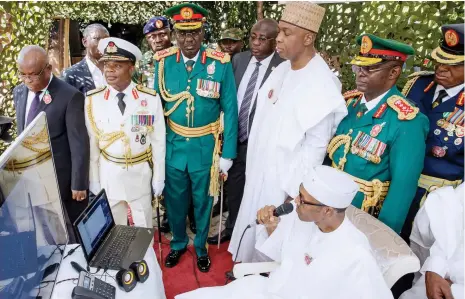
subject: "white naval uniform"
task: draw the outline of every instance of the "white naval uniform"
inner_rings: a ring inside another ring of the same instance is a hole
[[[454,299],[464,298],[464,228],[463,224],[464,218],[464,183],[455,188],[449,186],[441,188],[429,194],[424,204],[415,217],[414,224],[410,238],[412,251],[419,257],[422,267],[418,273],[415,273],[415,278],[413,287],[402,294],[401,299],[427,299],[426,293],[425,272],[434,272],[444,278],[448,279],[452,282],[451,291]]]
[[[228,249],[239,262],[261,261],[254,250],[256,237],[254,227],[248,230],[243,237],[239,253],[237,251],[244,229],[255,220],[257,211],[266,205],[273,205],[278,206],[283,203],[287,196],[296,197],[303,177],[309,168],[317,165],[321,165],[326,154],[326,149],[340,122],[347,113],[345,102],[341,94],[341,83],[330,70],[326,63],[319,55],[315,55],[304,68],[292,71],[290,62],[286,61],[280,64],[271,74],[258,93],[256,113],[248,143],[246,177],[244,193],[230,244]]]
[[[90,141],[90,190],[96,195],[103,187],[106,191],[116,224],[127,225],[127,203],[131,209],[134,225],[142,227],[152,227],[152,189],[156,182],[163,182],[165,177],[165,144],[166,134],[163,110],[159,96],[152,90],[132,83],[123,91],[125,95],[123,99],[126,105],[123,116],[118,106],[118,100],[116,96],[119,92],[110,86],[100,90],[88,92],[85,104],[85,119]],[[129,161],[128,165],[111,162],[103,157],[101,149],[111,156],[115,157],[124,158],[128,148],[125,144],[125,140],[129,143],[131,158],[144,153],[152,147],[153,170],[147,162],[136,164]],[[126,136],[118,139],[106,148],[104,148],[108,142],[99,139],[90,122],[89,107],[90,103],[93,117],[96,126],[103,134],[107,134],[122,131]],[[154,117],[153,126],[144,124],[144,119]]]
[[[322,233],[316,224],[299,220],[296,210],[290,214],[282,217],[276,229],[269,237],[264,225],[257,226],[257,249],[274,260],[280,262],[280,266],[270,274],[269,278],[256,275],[247,276],[236,280],[226,286],[201,288],[175,297],[177,299],[214,299],[218,298],[229,299],[393,299],[392,294],[387,286],[372,254],[370,245],[365,235],[361,232],[346,218],[335,231],[328,233]]]

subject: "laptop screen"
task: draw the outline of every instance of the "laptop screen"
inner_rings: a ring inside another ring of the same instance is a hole
[[[84,252],[88,259],[88,261],[92,258],[95,253],[104,239],[111,230],[114,224],[109,203],[104,190],[102,190],[75,222],[75,227],[79,235]]]

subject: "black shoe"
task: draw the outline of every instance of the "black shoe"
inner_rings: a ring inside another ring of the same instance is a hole
[[[164,233],[168,233],[170,232],[170,228],[169,223],[167,217],[164,216],[162,219],[160,229],[160,231]]]
[[[189,225],[189,227],[192,233],[195,234],[196,234],[197,230],[196,232],[196,225],[194,221],[191,221]]]
[[[171,268],[177,265],[181,257],[187,250],[187,248],[185,248],[181,250],[175,250],[171,249],[165,260],[165,266],[169,268]]]
[[[221,232],[221,237],[220,241],[221,245],[223,243],[231,240],[231,233],[225,230],[223,230],[222,234]],[[218,239],[219,235],[217,233],[217,235],[207,238],[207,243],[211,245],[217,245],[218,243]]]
[[[209,272],[210,269],[211,263],[210,259],[208,255],[204,256],[202,256],[197,258],[197,263],[198,269],[202,272]]]

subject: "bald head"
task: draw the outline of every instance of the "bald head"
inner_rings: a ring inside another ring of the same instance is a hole
[[[268,19],[264,18],[266,19],[262,19],[255,23],[253,27],[252,28],[252,32],[255,28],[255,30],[263,30],[269,33],[270,35],[270,37],[276,37],[278,33],[278,22],[272,19]]]
[[[36,45],[28,45],[23,48],[20,52],[18,56],[17,63],[19,74],[24,83],[31,91],[36,92],[41,90],[45,88],[50,80],[51,72],[51,66],[49,63],[47,52],[41,47]]]
[[[250,34],[249,45],[252,55],[259,61],[265,59],[274,53],[276,45],[275,40],[278,33],[278,24],[275,20],[269,19],[262,19],[257,22],[252,28]]]

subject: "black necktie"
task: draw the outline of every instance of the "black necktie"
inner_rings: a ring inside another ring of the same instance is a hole
[[[124,93],[119,93],[116,95],[118,99],[118,106],[123,116],[125,109],[126,105],[124,101],[123,100],[123,99],[125,95]]]
[[[448,95],[446,91],[446,90],[442,89],[444,90],[440,90],[437,98],[433,101],[432,106],[433,109],[440,105],[445,97]]]
[[[43,91],[38,91],[40,92],[35,93],[33,100],[29,109],[27,120],[25,125],[27,126],[30,122],[32,122],[37,115],[39,111],[38,110],[40,102],[40,95],[42,92]]]

